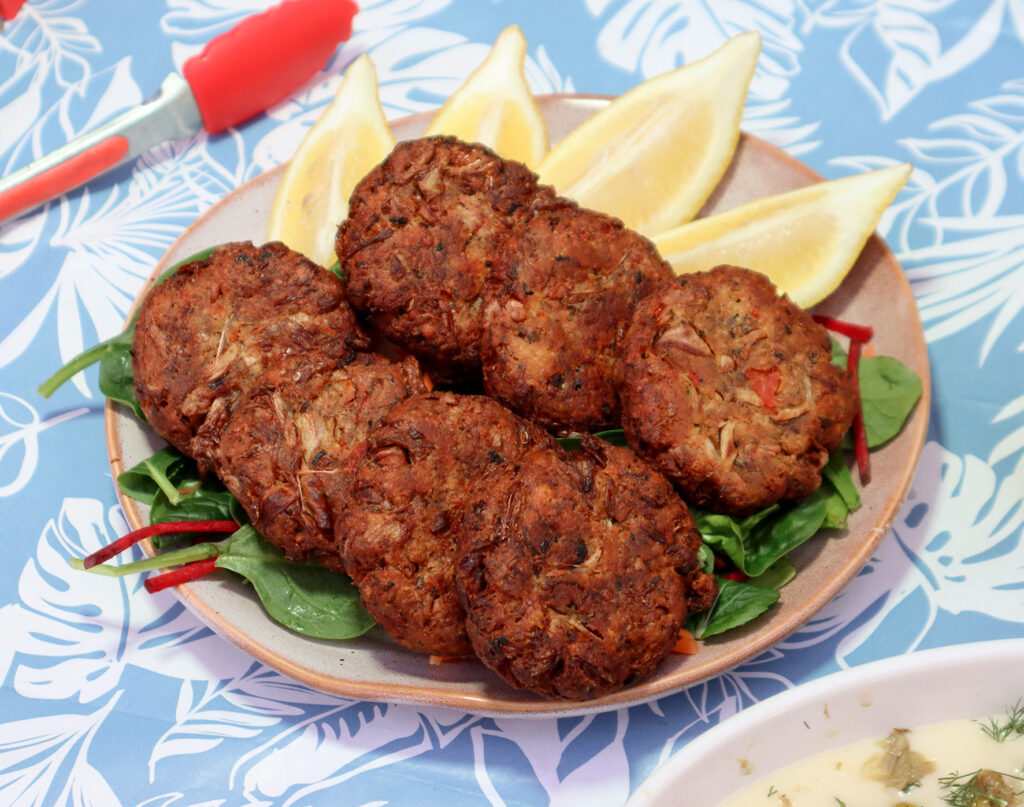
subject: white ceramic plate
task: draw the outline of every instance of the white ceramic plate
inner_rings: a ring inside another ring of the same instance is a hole
[[[545,701],[530,693],[515,691],[475,661],[465,660],[430,666],[426,657],[398,646],[378,629],[357,640],[343,643],[312,640],[291,632],[269,619],[248,587],[227,575],[179,587],[181,599],[207,624],[261,661],[317,689],[354,698],[439,705],[483,713],[531,715],[574,714],[629,705],[667,694],[719,673],[760,652],[804,623],[862,567],[891,524],[908,490],[924,442],[930,399],[929,369],[923,331],[913,295],[896,259],[880,239],[874,236],[841,288],[819,307],[822,312],[877,326],[875,342],[880,353],[897,356],[923,379],[924,393],[902,434],[872,456],[872,482],[862,493],[863,507],[849,519],[849,529],[842,537],[811,541],[792,555],[799,574],[784,590],[779,606],[749,625],[707,642],[696,656],[672,655],[652,678],[621,692],[582,704]],[[237,240],[265,241],[269,211],[282,171],[282,166],[253,179],[216,204],[177,240],[154,270],[154,278],[167,267],[211,245]],[[720,211],[759,197],[797,188],[822,179],[809,168],[766,142],[744,134],[731,165],[703,212]],[[124,409],[108,402],[106,418],[109,453],[114,476],[160,449],[162,441]],[[554,143],[608,102],[604,97],[562,95],[538,98]],[[423,113],[391,124],[398,140],[418,136],[431,117]],[[120,497],[132,527],[145,525],[148,513],[134,501]]]
[[[677,807],[682,792],[688,804],[714,807],[733,794],[780,769],[818,754],[862,740],[885,736],[895,727],[911,728],[948,720],[981,719],[1004,712],[1024,695],[1024,639],[1011,639],[939,648],[873,662],[815,680],[758,703],[706,732],[656,769],[631,797],[626,807]]]

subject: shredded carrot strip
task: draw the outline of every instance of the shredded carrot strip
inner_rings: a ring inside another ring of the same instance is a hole
[[[693,655],[699,652],[699,644],[690,631],[686,629],[681,629],[679,635],[679,639],[672,649],[672,652],[689,655]]]
[[[192,532],[212,532],[231,533],[238,529],[238,525],[235,521],[223,520],[211,520],[207,521],[190,521],[168,522],[150,525],[128,533],[115,541],[84,558],[83,563],[84,568],[88,569],[105,562],[111,559],[144,539],[155,535],[171,533]]]
[[[438,665],[459,658],[455,656],[433,655],[429,655],[429,664],[434,665]]]
[[[212,572],[216,569],[216,557],[211,557],[187,564],[177,569],[146,579],[144,585],[147,591],[152,594],[177,585],[195,580]]]

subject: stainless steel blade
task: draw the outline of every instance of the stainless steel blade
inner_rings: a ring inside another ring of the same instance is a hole
[[[190,86],[181,76],[172,73],[165,78],[157,94],[150,99],[109,121],[81,135],[39,159],[5,177],[0,178],[0,195],[57,167],[74,157],[116,136],[126,138],[128,145],[127,151],[117,164],[123,164],[162,142],[193,136],[202,126],[202,120]],[[48,198],[58,195],[71,189],[73,185],[59,189]],[[15,211],[10,218],[22,211]]]

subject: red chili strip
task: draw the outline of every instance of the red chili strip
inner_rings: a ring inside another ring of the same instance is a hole
[[[190,532],[207,532],[234,533],[238,528],[238,523],[228,520],[210,520],[206,521],[189,521],[167,522],[147,526],[129,533],[84,558],[83,565],[86,570],[109,560],[146,538],[160,534]]]
[[[852,379],[856,397],[856,410],[853,422],[853,434],[856,460],[861,483],[866,485],[870,479],[869,453],[861,403],[857,370],[862,348],[862,342],[854,340],[851,344],[848,359],[847,369]]]
[[[216,557],[211,557],[187,564],[177,569],[151,577],[145,580],[144,585],[147,591],[152,594],[177,585],[196,580],[216,570]]]
[[[860,325],[848,322],[827,316],[814,314],[813,317],[814,320],[828,329],[847,336],[853,340],[863,342],[869,342],[873,336],[873,328],[869,326]]]

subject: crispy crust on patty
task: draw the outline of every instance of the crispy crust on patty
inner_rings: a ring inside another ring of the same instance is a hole
[[[454,588],[453,567],[463,505],[486,470],[514,461],[522,452],[535,445],[555,446],[554,438],[487,397],[434,393],[410,398],[393,408],[372,430],[361,452],[351,460],[355,468],[347,495],[337,502],[336,536],[349,573],[359,588],[364,606],[398,643],[419,651],[442,656],[462,656],[472,652],[464,629],[464,616]]]
[[[297,354],[327,365],[356,349],[366,349],[368,342],[347,302],[342,284],[335,276],[278,242],[258,247],[246,242],[227,244],[215,250],[207,259],[184,265],[145,296],[136,322],[132,348],[135,395],[152,428],[162,437],[184,453],[192,455],[191,441],[214,406],[229,407],[263,370]]]
[[[241,399],[224,424],[207,421],[193,445],[206,442],[205,452],[219,477],[238,500],[262,536],[296,562],[312,559],[329,569],[343,573],[344,567],[336,547],[329,499],[343,484],[344,466],[355,447],[364,440],[374,424],[403,399],[426,391],[417,361],[410,356],[395,363],[375,353],[351,353],[323,372],[303,359],[294,359],[263,374]]]
[[[701,539],[690,515],[669,482],[630,451],[585,436],[580,451],[537,449],[491,472],[466,506],[456,578],[470,639],[479,658],[515,687],[528,689],[546,697],[585,700],[611,693],[653,673],[675,644],[688,611],[710,608],[715,595],[714,579],[698,571],[697,554]]]
[[[717,512],[746,516],[777,501],[803,499],[821,484],[820,471],[831,451],[838,447],[854,416],[855,400],[852,381],[844,370],[832,364],[828,332],[775,288],[765,276],[741,268],[722,266],[708,272],[684,275],[639,305],[627,336],[619,373],[624,428],[630,445],[675,482],[688,502]]]
[[[618,426],[619,406],[614,383],[614,368],[621,342],[637,302],[672,277],[672,272],[647,239],[623,226],[618,220],[560,199],[560,204],[538,212],[510,243],[497,264],[497,289],[486,301],[482,352],[485,390],[518,413],[556,432],[591,431]]]
[[[442,376],[478,375],[480,330],[483,295],[494,257],[501,252],[512,230],[528,217],[530,205],[554,197],[550,188],[536,186],[536,176],[521,164],[501,159],[483,145],[463,143],[450,137],[435,137],[403,142],[359,183],[351,197],[348,219],[340,225],[335,246],[353,306],[368,317],[392,340],[417,356]]]

